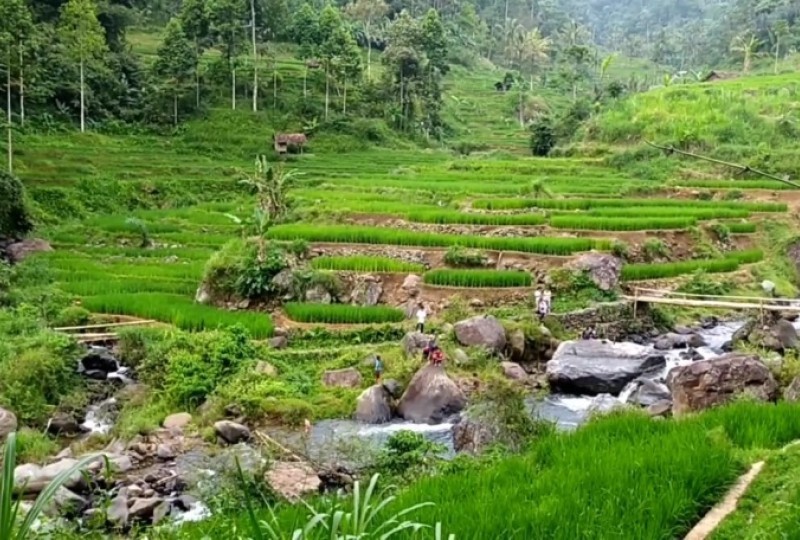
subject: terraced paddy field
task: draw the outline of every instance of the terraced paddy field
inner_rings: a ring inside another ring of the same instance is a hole
[[[333,307],[295,305],[274,314],[298,323],[398,322],[399,296],[386,288],[401,288],[407,274],[420,274],[424,299],[436,311],[454,294],[491,305],[529,301],[533,288],[544,283],[548,274],[590,251],[612,252],[626,261],[622,279],[629,285],[641,280],[682,278],[698,272],[725,273],[761,267],[771,248],[765,244],[765,226],[787,220],[794,193],[764,191],[764,181],[717,180],[689,191],[680,186],[687,182],[645,180],[624,174],[596,158],[534,158],[498,152],[462,157],[440,149],[367,149],[341,153],[315,152],[313,139],[309,153],[291,158],[283,166],[301,173],[289,192],[292,209],[288,222],[271,226],[265,235],[269,241],[302,245],[314,271],[352,278],[378,273],[385,289],[379,303],[387,309],[364,313]],[[256,198],[241,181],[252,168],[255,155],[269,151],[269,135],[253,115],[214,111],[211,120],[189,125],[179,135],[118,138],[101,134],[29,135],[22,140],[18,169],[44,221],[52,223],[42,231],[56,250],[38,258],[51,267],[57,284],[93,311],[153,318],[191,330],[241,323],[257,336],[268,337],[274,329],[265,307],[195,305],[194,298],[209,258],[229,241],[253,233],[247,226]],[[736,186],[736,198],[726,196],[728,183]],[[769,264],[758,276],[769,277]]]

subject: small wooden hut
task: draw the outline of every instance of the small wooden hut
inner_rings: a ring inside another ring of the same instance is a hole
[[[283,155],[289,152],[298,152],[302,153],[304,147],[307,142],[307,138],[305,134],[299,133],[276,133],[274,136],[274,149],[278,154]]]

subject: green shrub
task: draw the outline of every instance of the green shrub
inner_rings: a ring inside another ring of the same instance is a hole
[[[315,258],[311,262],[311,266],[316,269],[323,270],[367,272],[420,272],[424,270],[424,266],[421,264],[408,262],[387,257],[373,256],[324,256]]]
[[[629,246],[624,242],[620,240],[614,240],[612,244],[611,250],[614,255],[619,258],[625,260],[629,257]]]
[[[305,323],[352,324],[365,324],[402,321],[405,317],[404,313],[399,309],[381,306],[356,306],[337,304],[289,303],[283,306],[287,314],[292,320]]]
[[[734,189],[735,190],[730,190],[724,193],[724,200],[740,200],[744,198],[744,195],[742,191]]]
[[[584,238],[553,238],[545,237],[523,238],[470,236],[438,234],[377,227],[293,224],[273,227],[267,234],[272,238],[286,240],[301,238],[310,241],[402,245],[415,246],[445,246],[460,245],[471,248],[492,249],[559,255],[568,255],[576,252],[608,248],[610,241]]]
[[[61,310],[53,322],[54,327],[63,327],[82,326],[88,324],[91,317],[91,313],[83,307],[79,306],[71,306]]]
[[[375,471],[383,475],[413,479],[433,472],[437,463],[442,458],[438,457],[446,450],[443,445],[434,443],[426,439],[422,434],[410,431],[399,431],[389,437],[379,455],[375,467]]]
[[[20,238],[32,230],[33,226],[25,201],[24,188],[22,182],[16,177],[3,170],[0,173],[0,238]]]
[[[544,114],[531,124],[530,128],[531,132],[530,145],[531,151],[534,156],[547,156],[557,143],[555,132],[551,118]]]
[[[43,432],[26,428],[22,428],[17,433],[17,451],[20,461],[26,463],[43,463],[49,458],[59,451],[59,444]]]
[[[560,215],[551,217],[550,224],[553,228],[584,230],[629,231],[671,229],[684,229],[695,225],[695,219],[691,217],[621,218],[581,215]]]
[[[423,278],[425,283],[441,286],[466,287],[530,287],[532,279],[529,273],[516,271],[482,270],[465,270],[437,269],[424,273]]]
[[[731,232],[729,227],[723,223],[716,223],[711,225],[710,229],[715,235],[720,242],[726,243],[730,240],[730,236]]]
[[[448,248],[443,261],[450,266],[459,267],[481,267],[486,266],[488,259],[486,255],[482,252],[477,250],[472,250],[466,249],[459,245],[455,245]]]
[[[667,246],[661,239],[655,238],[650,238],[645,241],[642,247],[644,258],[651,261],[660,258],[668,257],[669,253]]]
[[[699,295],[721,296],[728,294],[733,288],[733,284],[729,282],[714,278],[709,277],[703,269],[699,269],[693,273],[691,279],[676,289],[680,292]]]

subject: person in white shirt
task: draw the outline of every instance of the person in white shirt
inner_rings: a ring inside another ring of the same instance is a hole
[[[546,309],[546,314],[550,313],[552,309],[552,294],[548,287],[544,292],[542,299],[546,304],[547,308]]]
[[[419,333],[424,333],[424,327],[426,320],[427,316],[427,312],[423,304],[420,303],[416,312],[416,317],[417,323],[416,328]]]

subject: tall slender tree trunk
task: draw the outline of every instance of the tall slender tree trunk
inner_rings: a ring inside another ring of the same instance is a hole
[[[173,115],[174,125],[177,126],[178,122],[178,97],[177,92],[176,92],[173,97]]]
[[[780,41],[779,38],[776,42],[775,62],[774,67],[774,74],[778,74],[779,60]]]
[[[6,82],[7,104],[7,142],[8,162],[7,166],[9,174],[13,174],[13,138],[12,133],[11,82],[11,47],[9,43],[7,46],[7,67],[6,71],[7,75]]]
[[[80,63],[80,124],[81,132],[84,133],[85,131],[85,85],[84,74],[84,60],[81,56]]]
[[[326,121],[328,120],[329,104],[329,74],[327,66],[325,74],[326,78],[325,97],[325,107],[324,116]]]
[[[534,83],[534,76],[533,71],[530,76],[530,89],[531,93],[533,91]]]
[[[232,78],[231,90],[232,106],[232,110],[236,110],[236,69],[237,68],[233,67],[231,72]]]
[[[368,21],[365,26],[365,30],[366,34],[368,48],[367,61],[367,80],[371,82],[371,41],[370,24]]]
[[[20,86],[20,123],[23,127],[25,123],[25,95],[24,72],[24,63],[23,50],[20,46],[19,56]]]
[[[273,110],[277,110],[277,66],[276,61],[274,61],[273,68]]]
[[[518,110],[518,113],[520,128],[524,128],[524,121],[523,100],[523,96],[522,85],[520,85]]]
[[[255,9],[255,0],[250,0],[251,14],[251,33],[253,52],[253,67],[254,71],[253,92],[253,104],[252,102],[253,112],[257,112],[258,108],[257,102],[258,92],[258,59],[257,55],[256,32]]]
[[[307,97],[307,80],[308,68],[306,67],[304,71],[303,80],[303,93],[304,101]]]
[[[200,89],[199,74],[200,56],[200,52],[199,41],[197,38],[195,41],[196,62],[195,69],[195,84],[196,104],[196,108],[199,109],[200,105]]]
[[[346,115],[347,109],[347,80],[345,76],[344,82],[343,101],[343,115]]]
[[[505,0],[505,19],[503,20],[507,21],[508,20],[509,4],[509,0]]]

